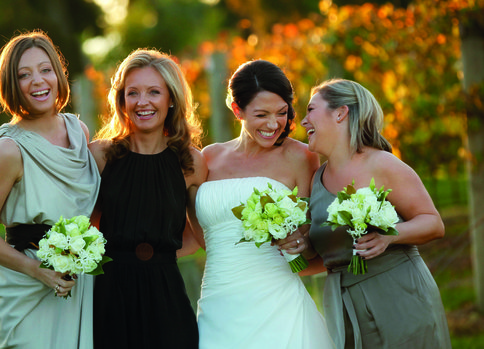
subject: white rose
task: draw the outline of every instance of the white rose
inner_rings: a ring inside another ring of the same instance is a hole
[[[81,236],[76,236],[71,238],[70,239],[70,249],[73,253],[78,254],[79,254],[80,251],[83,250],[86,244],[84,238]]]
[[[79,229],[78,225],[75,223],[70,223],[65,225],[66,234],[69,236],[73,237],[81,235],[81,231]]]
[[[68,248],[68,242],[67,237],[63,234],[55,232],[53,232],[50,236],[47,241],[48,244],[64,250]]]
[[[397,214],[393,206],[388,202],[384,202],[382,209],[378,212],[370,212],[370,224],[385,229],[389,227],[395,227],[396,223],[398,223],[399,219]]]
[[[73,262],[69,255],[57,255],[52,257],[51,261],[52,265],[53,266],[55,271],[63,273],[69,272],[71,269]]]

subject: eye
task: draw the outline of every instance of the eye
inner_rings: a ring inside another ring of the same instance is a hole
[[[155,95],[159,95],[160,93],[160,91],[156,90],[152,90],[151,89],[150,94]]]
[[[40,71],[43,73],[48,73],[52,71],[52,69],[50,68],[44,68]]]
[[[30,75],[27,73],[20,73],[18,76],[19,79],[24,79],[28,77]]]
[[[128,91],[127,94],[127,96],[133,96],[137,95],[137,92],[135,91]]]
[[[311,107],[308,107],[307,110],[307,112],[310,112],[315,109]]]
[[[288,111],[284,111],[279,113],[280,116],[284,116],[288,115]]]

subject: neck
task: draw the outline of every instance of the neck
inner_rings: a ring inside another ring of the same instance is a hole
[[[134,133],[130,135],[130,150],[137,153],[142,154],[156,154],[161,152],[166,149],[168,139],[164,135],[156,134],[148,134]]]

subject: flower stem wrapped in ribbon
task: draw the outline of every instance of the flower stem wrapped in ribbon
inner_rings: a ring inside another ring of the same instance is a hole
[[[352,236],[354,241],[370,231],[376,231],[383,235],[398,235],[398,231],[394,228],[399,220],[396,210],[386,198],[392,189],[385,190],[383,185],[378,191],[375,187],[374,178],[371,178],[370,186],[355,190],[354,185],[354,181],[337,194],[337,197],[327,209],[328,213],[328,219],[322,226],[331,226],[333,230],[341,226],[349,226],[348,233]],[[367,270],[367,263],[357,254],[358,250],[353,250],[353,255],[347,270],[355,275],[364,274]]]
[[[40,267],[49,269],[63,273],[67,273],[71,276],[75,274],[87,274],[94,275],[103,274],[102,265],[112,259],[104,255],[106,240],[96,227],[91,226],[88,217],[81,215],[68,219],[60,218],[45,235],[39,242],[39,249],[36,254],[42,261]]]
[[[237,243],[254,241],[257,248],[273,239],[284,239],[302,225],[310,222],[307,218],[306,214],[308,209],[307,199],[296,197],[298,190],[296,186],[293,191],[283,189],[279,190],[273,189],[272,185],[268,182],[268,188],[260,192],[256,187],[246,203],[232,208],[232,212],[237,218],[241,220],[244,230],[244,237]],[[298,254],[291,255],[282,250],[283,254],[294,273],[303,270],[308,266],[308,262],[302,255]]]

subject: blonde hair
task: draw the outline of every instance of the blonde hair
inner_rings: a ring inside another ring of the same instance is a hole
[[[172,57],[156,50],[138,49],[129,54],[121,63],[112,79],[108,99],[112,115],[96,135],[94,139],[112,139],[112,145],[105,155],[108,161],[123,156],[129,148],[129,135],[133,132],[131,123],[128,116],[124,111],[125,103],[125,84],[126,78],[130,71],[136,68],[151,67],[157,70],[167,85],[173,105],[169,110],[164,125],[164,135],[169,137],[168,145],[178,156],[183,170],[188,173],[193,172],[193,159],[190,153],[190,146],[200,146],[200,124],[194,113],[192,94],[184,75],[179,66]]]
[[[311,96],[319,93],[323,99],[327,102],[330,109],[334,110],[342,106],[347,106],[348,110],[350,139],[350,146],[353,152],[361,153],[364,146],[367,146],[386,151],[392,152],[392,146],[380,133],[383,127],[383,120],[384,116],[381,107],[375,98],[366,88],[354,81],[342,79],[330,79],[311,89]]]
[[[0,103],[5,111],[7,111],[12,117],[12,122],[17,122],[22,118],[29,118],[29,103],[21,91],[18,76],[19,63],[22,56],[26,50],[35,47],[42,49],[46,53],[49,58],[57,78],[58,84],[58,92],[55,104],[55,113],[59,112],[67,105],[70,95],[70,91],[69,84],[67,79],[68,75],[64,58],[60,52],[55,46],[50,38],[43,31],[38,30],[16,35],[2,48],[2,52],[0,56]]]

